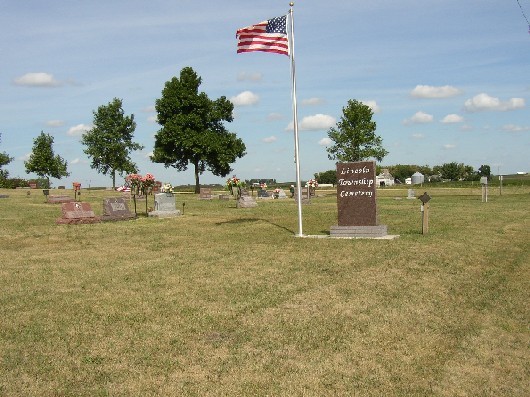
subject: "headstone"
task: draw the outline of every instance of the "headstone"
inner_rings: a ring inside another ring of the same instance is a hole
[[[283,199],[287,198],[287,196],[284,190],[283,189],[279,189],[278,195],[278,199]]]
[[[73,202],[75,201],[75,199],[65,195],[49,195],[46,202],[54,204],[59,204]]]
[[[213,197],[211,188],[200,188],[200,190],[199,199],[204,200],[211,200]]]
[[[8,195],[2,194],[1,193],[0,198],[7,198],[10,196]]]
[[[265,190],[263,189],[259,189],[257,192],[257,197],[260,198],[268,198],[270,197],[269,193]]]
[[[337,196],[338,218],[338,226],[331,226],[331,237],[381,237],[387,235],[387,226],[377,224],[376,197],[376,190],[375,161],[362,161],[360,162],[337,163]]]
[[[176,217],[181,215],[181,211],[176,209],[176,205],[175,196],[173,193],[159,193],[154,195],[154,205],[155,203],[154,211],[149,212],[148,215],[150,217],[157,217],[161,218],[172,217]]]
[[[413,189],[408,189],[408,192],[407,199],[413,199],[417,198],[415,196],[415,190]]]
[[[57,224],[85,224],[96,223],[100,222],[100,218],[96,216],[91,207],[89,203],[79,202],[70,202],[66,203],[62,203],[62,218],[58,218],[56,221]]]
[[[226,194],[221,194],[217,197],[219,197],[219,200],[226,200],[226,201],[230,200],[230,195]]]
[[[103,214],[101,218],[102,221],[117,221],[134,219],[136,217],[135,214],[131,213],[128,207],[126,200],[122,197],[117,197],[113,198],[107,198],[103,200]]]
[[[242,196],[238,199],[237,206],[239,208],[252,208],[257,206],[257,204],[255,200],[250,196],[246,195],[247,196]]]

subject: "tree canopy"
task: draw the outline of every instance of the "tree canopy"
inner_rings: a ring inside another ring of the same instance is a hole
[[[382,146],[382,138],[375,134],[376,128],[376,122],[372,120],[373,112],[370,107],[356,100],[349,100],[347,106],[343,108],[343,114],[336,126],[328,130],[328,137],[335,143],[327,149],[329,160],[338,160],[342,162],[363,161],[372,158],[381,161],[388,153]]]
[[[50,188],[50,177],[59,179],[71,175],[67,171],[67,161],[58,155],[55,155],[52,147],[54,140],[52,136],[41,131],[41,133],[38,137],[34,139],[34,145],[28,161],[24,162],[26,170],[26,173],[34,172],[39,176],[47,179],[47,184]]]
[[[93,123],[94,127],[90,130],[83,134],[81,142],[87,147],[83,152],[93,159],[90,167],[105,175],[111,174],[113,189],[116,185],[116,173],[122,175],[125,173],[136,173],[138,170],[136,164],[132,161],[130,156],[133,151],[144,149],[141,144],[133,142],[133,137],[136,126],[133,113],[129,116],[125,116],[122,107],[122,99],[115,98],[106,105],[99,106],[97,111],[93,111],[94,118]]]
[[[223,96],[215,100],[210,100],[205,92],[198,92],[202,80],[191,67],[186,67],[181,70],[179,78],[175,77],[165,83],[161,98],[157,99],[155,107],[158,114],[158,123],[163,127],[156,133],[154,150],[151,160],[156,163],[163,163],[165,167],[173,167],[180,171],[185,171],[190,164],[194,166],[195,184],[195,191],[199,193],[200,187],[199,177],[206,169],[217,176],[226,177],[232,170],[230,165],[245,155],[246,147],[242,140],[225,128],[223,122],[231,122],[233,118],[233,104]]]
[[[7,154],[8,153],[3,152],[1,153],[0,154],[0,179],[4,179],[8,178],[9,174],[10,173],[6,170],[2,169],[2,167],[10,163],[10,162],[14,159]],[[0,134],[0,143],[1,141],[1,132]]]

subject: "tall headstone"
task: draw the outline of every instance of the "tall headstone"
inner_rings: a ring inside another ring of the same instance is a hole
[[[107,198],[103,200],[103,214],[101,218],[102,221],[113,221],[128,220],[136,218],[135,214],[131,213],[126,202],[125,198],[121,197],[116,197],[114,198]]]
[[[155,203],[154,211],[149,212],[148,215],[150,217],[158,217],[160,218],[181,216],[181,211],[176,209],[176,205],[175,196],[173,193],[159,193],[154,195],[154,205]]]
[[[199,199],[204,200],[210,200],[213,198],[212,189],[210,188],[200,188],[200,190]]]
[[[377,225],[377,219],[376,196],[376,186],[375,161],[364,161],[360,162],[337,163],[337,196],[338,218],[338,226],[331,226],[331,237],[381,237],[387,235],[387,229],[386,225]]]

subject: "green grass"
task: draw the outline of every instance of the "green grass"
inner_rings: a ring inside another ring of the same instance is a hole
[[[378,191],[378,216],[390,233],[401,236],[394,240],[297,238],[297,211],[293,200],[260,200],[257,209],[235,209],[235,201],[202,201],[192,194],[177,194],[177,209],[185,202],[185,215],[174,219],[153,219],[142,216],[133,221],[87,225],[57,226],[54,220],[60,216],[60,206],[45,203],[41,191],[0,190],[11,197],[0,200],[0,396],[329,396],[526,396],[530,388],[529,319],[529,187],[509,187],[500,192],[490,191],[489,203],[482,203],[480,187],[426,189],[431,197],[429,234],[421,235],[420,200],[406,200],[406,189],[385,189]],[[329,227],[337,223],[336,200],[330,190],[303,207],[305,234],[329,234]],[[105,191],[83,191],[81,198],[101,215],[103,198],[113,194]]]

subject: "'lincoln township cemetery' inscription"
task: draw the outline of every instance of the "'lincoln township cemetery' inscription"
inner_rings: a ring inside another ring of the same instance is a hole
[[[362,161],[364,162],[337,163],[337,189],[338,223],[339,226],[375,226],[377,221],[376,216],[375,177],[375,162],[371,161]]]

